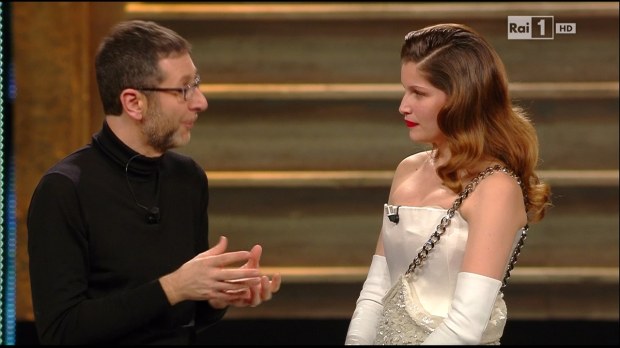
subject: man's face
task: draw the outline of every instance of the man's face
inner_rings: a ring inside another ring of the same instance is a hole
[[[181,88],[189,86],[186,92],[187,101],[185,100],[182,91],[173,91],[157,93],[150,96],[147,110],[144,116],[142,129],[148,145],[158,152],[162,153],[169,149],[186,145],[190,140],[192,127],[197,119],[198,113],[207,109],[208,105],[206,98],[195,85],[197,78],[196,69],[189,54],[179,55],[162,59],[159,64],[165,78],[157,88]],[[191,87],[195,87],[193,91]]]

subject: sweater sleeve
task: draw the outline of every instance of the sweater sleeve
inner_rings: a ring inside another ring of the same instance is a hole
[[[35,320],[41,344],[100,344],[128,334],[170,308],[169,304],[159,282],[155,280],[130,289],[101,298],[92,298],[88,293],[88,277],[89,263],[87,229],[74,183],[66,176],[52,173],[43,177],[32,196],[27,218],[30,277]]]

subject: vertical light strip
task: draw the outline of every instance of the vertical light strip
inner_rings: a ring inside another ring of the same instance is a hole
[[[4,60],[3,56],[4,52],[4,2],[0,2],[0,7],[0,319],[0,344],[5,345],[5,313],[4,309],[6,304],[5,291],[5,258],[4,256],[6,251],[4,242],[6,235],[4,224],[4,175],[4,122],[5,118],[4,103]]]
[[[11,6],[6,2],[0,2],[0,184],[0,311],[0,345],[15,345],[15,278],[16,228],[14,212],[15,208],[12,162],[11,133],[8,128],[12,126],[11,117],[11,102],[6,97],[14,97],[13,93],[6,93],[7,87],[13,85],[12,79],[6,77],[10,75],[10,51],[10,32],[7,36],[11,24],[6,22],[10,17],[10,10],[7,10],[7,6]],[[8,87],[12,92],[15,88]]]

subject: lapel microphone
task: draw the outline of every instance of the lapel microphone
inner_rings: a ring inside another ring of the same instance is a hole
[[[155,224],[159,223],[161,217],[160,216],[159,208],[157,207],[152,207],[149,209],[144,206],[138,205],[147,210],[146,220],[148,224]]]
[[[387,212],[388,212],[387,216],[390,221],[396,224],[398,224],[399,220],[399,210],[400,206],[396,206],[395,212],[394,210],[394,206],[388,205],[387,208]]]
[[[161,218],[160,213],[159,207],[155,206],[151,207],[150,208],[144,205],[139,203],[131,186],[128,174],[128,168],[131,161],[141,154],[137,154],[130,158],[127,163],[125,169],[126,179],[128,187],[133,199],[137,206],[147,211],[145,216],[147,224],[158,224]],[[157,176],[156,198],[156,202],[159,197],[159,181]]]

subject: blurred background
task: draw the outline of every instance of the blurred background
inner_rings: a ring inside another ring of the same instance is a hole
[[[406,33],[435,23],[452,22],[467,24],[487,38],[502,57],[509,75],[511,98],[529,112],[538,132],[541,150],[540,176],[552,185],[554,206],[540,224],[532,225],[526,243],[505,293],[510,316],[502,344],[618,344],[618,152],[619,2],[346,2],[269,3],[265,2],[10,2],[2,5],[10,15],[2,31],[8,34],[15,85],[9,122],[14,160],[15,228],[6,230],[16,243],[4,243],[3,341],[10,344],[38,344],[33,319],[28,270],[26,215],[32,193],[44,170],[86,142],[102,125],[103,117],[94,76],[94,55],[100,40],[116,22],[127,19],[153,20],[178,32],[193,44],[193,57],[202,78],[201,89],[209,102],[209,109],[199,117],[189,146],[176,150],[191,156],[205,168],[210,182],[210,240],[227,235],[231,249],[248,249],[255,244],[263,245],[262,267],[284,274],[282,289],[272,300],[256,308],[233,309],[198,340],[203,344],[342,344],[375,247],[392,173],[401,159],[423,149],[410,141],[398,111],[401,95],[399,48]],[[533,38],[509,39],[510,16],[543,17],[554,22],[540,40],[532,27]]]

